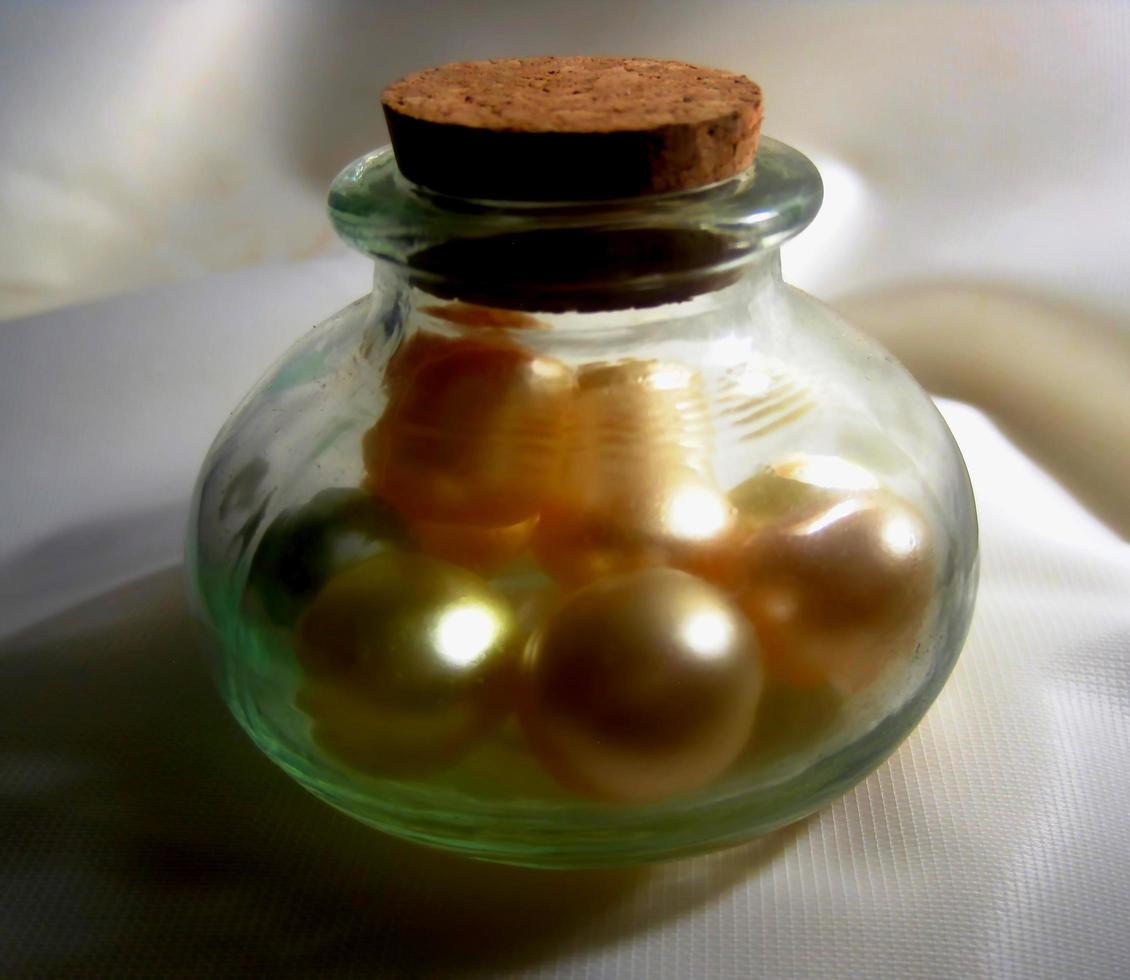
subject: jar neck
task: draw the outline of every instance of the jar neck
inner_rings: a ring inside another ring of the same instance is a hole
[[[580,338],[618,333],[631,338],[637,331],[661,328],[668,332],[694,328],[692,324],[710,324],[728,331],[735,323],[748,323],[750,310],[756,310],[759,317],[770,317],[785,299],[779,248],[760,252],[729,272],[724,283],[665,302],[632,306],[619,302],[611,309],[537,310],[506,304],[506,296],[483,296],[480,289],[461,295],[446,289],[425,288],[414,282],[403,268],[380,260],[375,263],[373,299],[375,307],[386,311],[391,303],[401,307],[397,321],[428,319],[436,329],[458,332],[487,330],[495,334],[522,335],[527,343],[551,333],[557,338],[566,333]]]
[[[701,229],[629,228],[540,228],[478,239],[452,239],[416,253],[406,275],[411,285],[439,298],[531,313],[595,313],[665,306],[724,289],[745,277],[759,255],[732,253],[726,238]]]
[[[755,166],[732,179],[689,191],[613,201],[573,202],[493,202],[441,196],[405,181],[388,150],[378,151],[355,162],[338,176],[330,192],[330,211],[339,234],[353,247],[399,268],[411,286],[440,299],[536,314],[597,313],[671,306],[728,289],[765,273],[765,258],[807,225],[819,207],[822,191],[816,168],[800,153],[763,136]]]

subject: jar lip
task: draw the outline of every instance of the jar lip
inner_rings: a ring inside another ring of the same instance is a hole
[[[572,269],[569,262],[556,262],[523,301],[523,308],[534,309],[546,292],[564,296],[583,283],[587,297],[599,307],[600,282],[626,298],[622,305],[648,305],[646,293],[658,279],[719,281],[708,274],[737,268],[759,254],[773,250],[805,228],[816,215],[822,200],[822,183],[815,165],[799,151],[768,137],[762,137],[754,166],[733,178],[692,190],[614,200],[566,202],[485,201],[443,195],[411,183],[399,172],[391,147],[380,148],[351,163],[333,180],[328,199],[329,214],[339,236],[359,252],[401,267],[419,282],[463,278],[459,255],[480,254],[480,246],[496,248],[498,256],[524,254],[527,242],[551,259],[589,249],[596,256]],[[513,275],[529,276],[532,260],[527,259]],[[561,242],[559,250],[544,247],[549,239]]]
[[[391,146],[380,147],[347,165],[332,182],[328,198],[328,209],[336,230],[347,243],[367,254],[394,260],[406,259],[418,246],[455,237],[476,237],[545,227],[685,227],[743,234],[755,248],[773,248],[804,229],[818,211],[822,198],[822,183],[816,166],[799,151],[770,137],[762,136],[754,165],[732,178],[690,190],[627,198],[590,201],[551,202],[493,201],[448,196],[411,183],[399,173]]]

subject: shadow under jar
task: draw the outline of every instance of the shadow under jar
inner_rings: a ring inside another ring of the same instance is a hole
[[[762,137],[755,166],[700,188],[600,201],[489,201],[438,193],[406,180],[389,148],[359,159],[335,180],[330,213],[344,240],[375,259],[374,290],[303,337],[252,392],[215,440],[198,482],[188,564],[225,700],[262,750],[309,790],[349,814],[392,834],[486,859],[551,868],[655,861],[735,843],[803,817],[871,772],[918,722],[950,673],[969,625],[976,583],[977,524],[967,473],[951,435],[928,397],[887,353],[781,278],[778,247],[809,224],[821,201],[821,180],[808,159],[781,143]]]

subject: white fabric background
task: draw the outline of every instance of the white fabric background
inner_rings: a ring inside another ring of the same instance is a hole
[[[0,315],[10,317],[145,286],[138,294],[0,325],[0,976],[291,976],[804,977],[1130,976],[1130,548],[1113,529],[1130,530],[1130,331],[1127,55],[1130,51],[1130,4],[615,4],[235,2],[0,4]],[[447,58],[548,51],[642,52],[743,69],[766,85],[770,132],[815,155],[828,181],[827,208],[785,257],[790,279],[840,302],[895,350],[932,389],[978,406],[942,403],[973,472],[983,531],[983,580],[973,631],[956,673],[922,726],[868,782],[812,819],[746,848],[649,870],[585,874],[538,873],[474,865],[384,840],[318,804],[262,759],[227,719],[194,648],[178,568],[188,492],[210,438],[241,394],[293,337],[367,288],[365,263],[334,250],[321,207],[334,167],[384,138],[374,110],[376,90],[401,72]]]

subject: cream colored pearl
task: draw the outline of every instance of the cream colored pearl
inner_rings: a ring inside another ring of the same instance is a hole
[[[892,658],[912,652],[928,611],[934,578],[935,560],[931,531],[921,514],[910,504],[885,491],[815,495],[785,518],[754,532],[742,557],[745,580],[738,600],[757,628],[770,674],[792,684],[817,684],[828,682],[843,692],[856,691],[871,682]]]
[[[513,665],[515,620],[506,601],[472,573],[426,556],[390,552],[376,556],[349,568],[332,579],[299,618],[296,633],[297,656],[307,678],[297,700],[314,722],[314,737],[329,751],[359,769],[376,772],[407,772],[449,765],[500,716],[506,704]]]
[[[573,594],[537,631],[526,651],[520,675],[519,714],[528,738],[545,767],[566,786],[601,799],[633,803],[659,800],[706,785],[726,769],[749,741],[763,678],[755,634],[739,610],[710,585],[686,573],[668,569],[649,569],[600,581]]]

